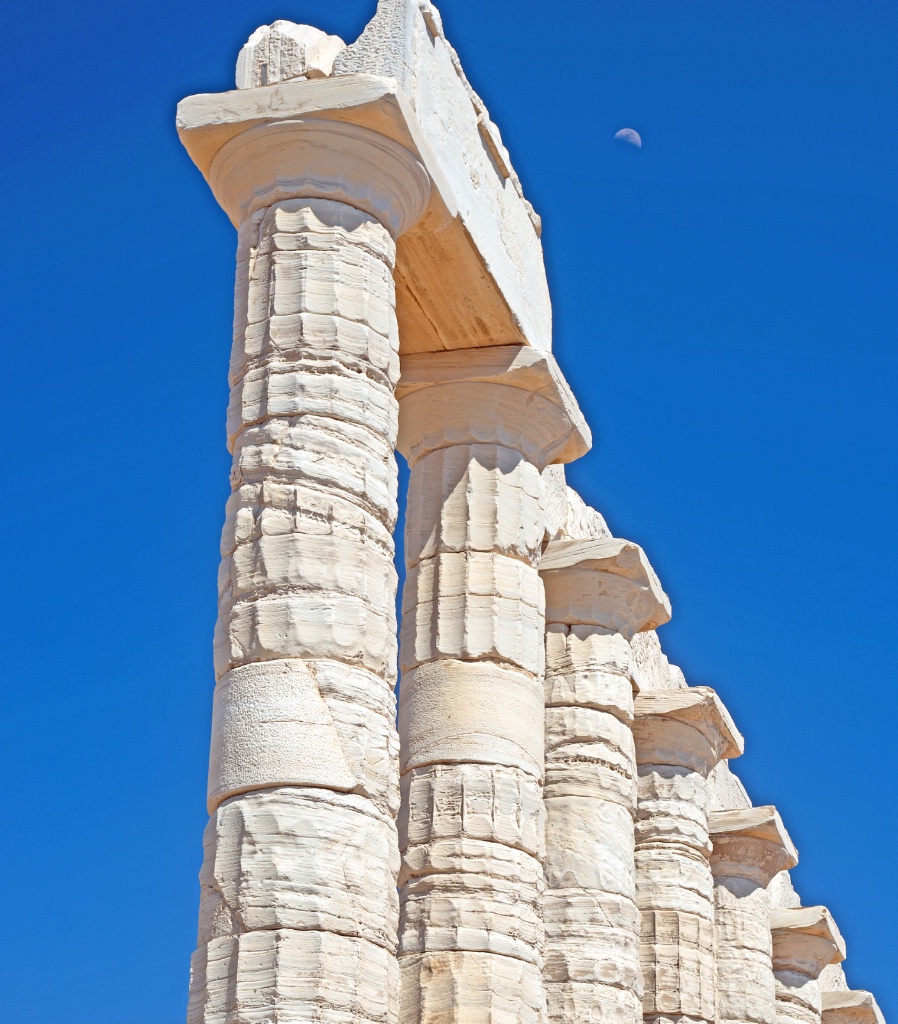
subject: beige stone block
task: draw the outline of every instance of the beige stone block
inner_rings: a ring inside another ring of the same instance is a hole
[[[547,885],[553,889],[579,888],[632,897],[635,891],[635,879],[633,855],[633,817],[629,809],[611,801],[604,801],[591,797],[568,797],[545,798],[546,812],[546,847],[545,868]]]
[[[706,777],[721,759],[739,756],[744,748],[744,743],[728,712],[713,689],[706,687],[690,687],[684,690],[672,690],[641,693],[635,699],[634,734],[639,765],[665,765],[690,768]]]
[[[400,953],[402,957],[417,953],[462,950],[493,953],[513,957],[541,966],[543,927],[540,898],[542,893],[541,881],[527,886],[520,878],[510,880],[488,874],[477,874],[469,870],[455,874],[436,873],[407,880],[400,893]]]
[[[394,955],[387,949],[359,938],[322,932],[276,929],[216,938],[196,949],[192,960],[188,1024],[269,1024],[276,1019],[319,1024],[395,1024],[399,999],[399,969]]]
[[[544,877],[542,864],[535,856],[521,849],[485,839],[454,838],[432,840],[426,844],[407,847],[404,851],[400,873],[400,884],[433,875],[461,875],[467,873],[477,876],[488,876],[504,882],[518,884],[528,891],[543,887]]]
[[[386,612],[394,601],[398,583],[394,562],[386,550],[351,539],[290,533],[263,536],[237,546],[232,554],[223,559],[219,580],[220,596],[229,593],[232,601],[274,591],[340,593],[353,597]]]
[[[243,89],[270,85],[300,77],[307,78],[324,77],[332,73],[335,57],[347,46],[339,37],[329,35],[314,27],[280,20],[255,30],[238,55],[236,74],[237,89]]]
[[[547,982],[593,983],[626,989],[638,996],[642,990],[639,956],[640,914],[633,901],[625,896],[585,892],[581,889],[574,888],[568,890],[548,889],[543,896],[543,911],[546,936],[544,951],[544,976]]]
[[[546,995],[549,1024],[639,1024],[642,1020],[642,1002],[633,992],[593,982],[574,982],[556,983],[546,980]]]
[[[638,845],[654,842],[666,842],[697,851],[707,858],[712,848],[708,834],[707,815],[707,793],[705,781],[699,773],[686,768],[641,765],[638,769],[638,803],[636,829],[636,840]]]
[[[631,652],[629,644],[618,634],[605,632],[596,627],[547,623],[546,640],[545,702],[547,707],[562,706],[588,707],[607,712],[629,724],[633,717],[633,697],[631,677]]]
[[[245,794],[226,801],[213,813],[204,836],[205,856],[200,878],[203,896],[199,942],[207,942],[218,936],[278,928],[322,931],[360,937],[394,951],[399,908],[395,884],[399,861],[395,826],[363,797],[314,788],[286,787]]]
[[[700,917],[710,922],[714,921],[713,880],[707,859],[698,851],[685,847],[679,848],[673,843],[662,841],[653,844],[637,846],[635,856],[637,879],[637,902],[643,910],[672,911],[681,910],[695,917]]]
[[[543,539],[543,531],[539,507],[539,472],[515,450],[483,444],[469,446],[455,446],[433,452],[416,464],[409,486],[405,541],[405,555],[408,566],[447,552],[492,552],[531,563],[538,553]]]
[[[545,1002],[540,969],[535,965],[513,957],[466,951],[429,953],[403,957],[400,962],[402,990],[400,1024],[545,1024]]]
[[[360,374],[328,372],[324,368],[304,361],[271,364],[249,370],[232,389],[227,418],[227,435],[232,446],[238,433],[250,425],[271,417],[279,418],[308,415],[319,417],[332,417],[362,426],[391,441],[395,441],[398,419],[398,406],[391,389]]]
[[[493,659],[509,663],[535,675],[541,675],[544,665],[544,611],[542,585],[536,570],[520,561],[505,556],[473,552],[442,554],[420,563],[408,571],[403,594],[403,614],[400,657],[403,672],[439,657],[462,660]]]
[[[291,660],[256,663],[236,669],[225,675],[215,690],[209,778],[209,812],[228,795],[282,785],[317,786],[347,792],[353,790],[369,797],[386,814],[394,816],[398,807],[398,738],[395,731],[392,694],[387,683],[371,673],[336,662]]]
[[[284,364],[294,361],[310,368],[316,366],[334,371],[367,374],[373,382],[393,390],[399,378],[398,335],[395,323],[386,335],[378,334],[368,326],[331,315],[300,313],[285,315],[273,315],[257,324],[245,325],[245,314],[237,318],[237,331],[232,347],[229,376],[232,388],[252,369],[275,361]]]
[[[215,673],[220,677],[233,668],[252,662],[295,658],[312,659],[333,659],[364,668],[390,679],[395,678],[396,650],[393,608],[375,608],[361,599],[346,594],[317,592],[275,594],[232,604],[223,602],[216,627],[215,646]]]
[[[230,495],[226,508],[226,519],[222,534],[221,553],[223,558],[233,553],[238,544],[247,544],[268,537],[280,537],[293,534],[315,539],[348,541],[366,549],[374,549],[386,559],[393,561],[394,547],[392,535],[382,521],[357,504],[337,494],[330,494],[277,480],[242,485]]]
[[[539,680],[524,672],[488,662],[468,662],[441,660],[403,673],[399,703],[399,732],[403,743],[403,771],[433,763],[478,763],[503,765],[519,768],[538,779],[543,775],[543,690]]]
[[[518,848],[542,860],[544,856],[544,810],[539,782],[519,769],[474,764],[470,765],[434,765],[410,771],[401,778],[402,799],[398,824],[401,850],[445,839],[478,839]]]
[[[393,452],[386,440],[359,426],[338,420],[308,416],[297,419],[271,419],[240,432],[235,445],[231,485],[235,490],[245,484],[262,483],[270,479],[327,492],[335,492],[373,514],[391,530],[396,518],[397,472]]]
[[[822,1024],[885,1024],[883,1015],[873,994],[864,990],[850,990],[846,991],[822,991]]]
[[[691,1017],[710,1022],[715,1020],[715,994],[716,968],[714,958],[714,927],[712,922],[682,911],[643,911],[641,937],[643,978],[645,990],[643,1000],[644,1013]]]

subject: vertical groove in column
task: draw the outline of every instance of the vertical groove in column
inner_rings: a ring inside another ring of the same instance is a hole
[[[641,952],[644,985],[643,1016],[646,1021],[676,1022],[684,1018],[708,1024],[716,1021],[716,979],[713,882],[709,861],[711,846],[708,829],[707,776],[721,758],[739,756],[743,743],[723,705],[709,687],[695,687],[684,690],[645,693],[636,698],[634,728],[639,778],[636,832],[637,901],[642,915]]]
[[[392,273],[396,243],[375,218],[341,202],[295,198],[261,210],[245,221],[240,231],[228,435],[234,458],[222,551],[215,647],[216,686],[199,934],[191,981],[189,1024],[248,1024],[270,1019],[391,1024],[398,1014],[397,899],[398,740],[395,729],[395,576],[392,531],[395,522],[398,347]]]

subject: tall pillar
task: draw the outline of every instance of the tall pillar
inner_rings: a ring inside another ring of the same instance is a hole
[[[822,1004],[818,981],[821,972],[828,964],[841,962],[845,957],[844,941],[830,913],[824,906],[777,910],[771,912],[772,955],[776,989],[776,1024],[821,1024]]]
[[[544,534],[540,505],[540,470],[549,463],[569,461],[588,450],[589,432],[551,356],[529,349],[507,346],[402,358],[399,448],[409,461],[410,475],[405,551],[407,569],[400,650],[402,674],[399,715],[402,783],[400,905],[401,1020],[406,1024],[534,1024],[544,1019],[545,1003],[542,981],[543,735],[544,600],[537,564]]]
[[[709,859],[712,847],[709,839],[707,777],[721,759],[738,756],[744,747],[741,737],[716,693],[706,686],[644,693],[636,697],[634,729],[639,780],[636,837],[637,900],[641,913],[641,958],[644,985],[643,1016],[646,1021],[679,1021],[683,1018],[713,1024],[716,1018],[716,981],[713,883]]]
[[[873,994],[864,990],[852,990],[848,991],[828,991],[822,993],[822,1024],[885,1024],[884,1017]]]
[[[634,821],[636,809],[636,759],[632,732],[633,693],[630,639],[639,630],[653,629],[670,619],[670,604],[640,547],[625,540],[553,541],[544,551],[540,566],[546,594],[545,759],[546,852],[543,909],[545,929],[544,977],[549,1021],[553,1024],[637,1024],[642,1014],[639,951],[639,928],[634,861]]]
[[[196,107],[225,105],[187,139],[217,198],[239,228],[228,440],[234,458],[219,578],[219,613],[215,643],[215,692],[198,947],[192,960],[189,1024],[251,1024],[271,1020],[386,1024],[397,1019],[398,740],[394,723],[396,577],[392,531],[395,522],[398,349],[393,272],[397,239],[426,209],[431,184],[417,157],[396,142],[363,125],[317,117],[276,122],[254,118],[227,125],[228,96],[194,98]]]
[[[770,903],[767,887],[775,874],[797,865],[798,855],[775,808],[764,806],[711,812],[709,822],[712,843],[711,868],[714,879],[718,1017],[719,1024],[775,1024],[776,1008],[770,927]]]

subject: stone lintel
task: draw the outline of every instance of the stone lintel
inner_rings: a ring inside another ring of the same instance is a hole
[[[548,464],[573,461],[590,450],[592,434],[566,381],[551,354],[522,346],[494,346],[482,348],[406,355],[401,358],[401,376],[397,391],[400,407],[398,450],[412,462],[437,449],[460,444],[496,444],[517,449],[541,469]]]
[[[885,1024],[884,1017],[873,994],[865,990],[851,990],[847,991],[826,991],[821,993],[823,1024]]]
[[[505,344],[531,346],[548,351],[551,345],[550,313],[530,310],[511,269],[493,273],[492,263],[475,240],[476,222],[490,218],[490,209],[465,211],[423,132],[407,96],[394,79],[368,74],[346,74],[188,97],[177,106],[177,129],[182,142],[235,226],[247,217],[245,193],[255,185],[264,193],[254,200],[257,206],[295,197],[331,197],[368,210],[357,182],[354,194],[341,194],[313,173],[300,178],[292,169],[321,150],[324,125],[342,125],[344,132],[361,129],[380,137],[383,146],[403,150],[430,183],[429,196],[419,211],[387,225],[399,240],[396,271],[400,351],[428,352]],[[220,165],[235,148],[264,144],[277,153],[278,166],[269,158],[277,184],[299,182],[291,195],[289,187],[274,191],[264,182],[243,182],[241,196],[221,180]],[[535,238],[542,282],[541,250]],[[345,154],[339,154],[337,165],[347,162]],[[241,143],[239,136],[255,133]]]
[[[707,774],[722,759],[728,759],[742,755],[744,742],[729,713],[714,690],[709,687],[697,686],[678,690],[641,692],[635,699],[634,733],[638,763],[689,767]]]
[[[638,632],[655,628],[670,620],[670,602],[641,547],[626,540],[611,538],[590,540],[561,540],[551,542],[543,553],[540,566],[546,593],[546,622],[595,625],[618,631],[628,639]]]
[[[805,908],[779,909],[771,912],[771,927],[774,970],[794,971],[815,978],[826,965],[843,961],[846,955],[845,943],[829,910],[824,905]]]
[[[765,887],[774,875],[784,870],[793,868],[798,862],[798,853],[775,807],[765,806],[712,811],[709,815],[709,833],[714,845],[711,860],[714,877],[748,877]]]

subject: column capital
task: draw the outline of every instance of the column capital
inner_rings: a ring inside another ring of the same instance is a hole
[[[395,239],[426,216],[430,227],[439,228],[450,216],[440,187],[434,185],[433,170],[427,171],[414,116],[407,103],[372,76],[353,76],[339,80],[325,78],[187,97],[178,105],[177,124],[180,139],[234,225],[239,226],[260,208],[293,198],[321,198],[335,200],[363,210],[379,220]]]
[[[729,713],[714,690],[709,687],[697,686],[677,690],[644,692],[636,696],[634,730],[638,763],[688,768],[706,776],[721,759],[740,756],[744,749],[744,742]]]
[[[822,1024],[885,1024],[884,1017],[873,994],[865,990],[851,990],[849,991],[826,991],[821,994],[822,1008]]]
[[[846,954],[845,943],[828,909],[822,905],[806,908],[779,909],[771,912],[771,926],[774,972],[792,972],[816,979],[825,966],[843,961]]]
[[[775,874],[795,866],[798,862],[798,853],[775,807],[767,806],[712,811],[709,815],[709,831],[712,842],[711,867],[715,878],[746,878],[763,887],[767,886]]]
[[[551,542],[543,552],[540,568],[546,595],[546,622],[594,625],[622,634],[628,641],[637,632],[654,629],[668,621],[671,616],[670,602],[641,547],[624,539],[611,538],[590,540],[564,540]]]
[[[411,465],[435,450],[460,445],[495,445],[515,450],[540,469],[550,464],[570,462],[586,453],[591,445],[591,432],[568,385],[551,354],[522,346],[498,346],[406,355],[401,359],[401,376],[397,391],[400,407],[398,448]]]

